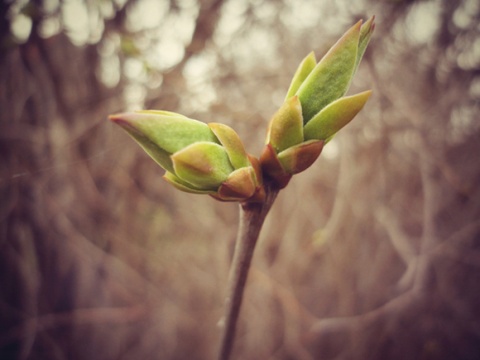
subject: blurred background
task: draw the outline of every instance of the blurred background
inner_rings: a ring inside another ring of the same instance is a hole
[[[296,176],[279,196],[267,220],[253,260],[235,344],[233,359],[423,359],[480,359],[480,2],[476,0],[336,0],[222,0],[49,0],[39,1],[3,0],[0,7],[0,359],[213,359],[220,339],[219,327],[233,242],[237,228],[238,205],[176,191],[161,179],[163,172],[122,130],[105,120],[109,113],[145,108],[175,111],[206,122],[221,122],[236,128],[251,153],[258,156],[263,146],[268,120],[281,103],[297,64],[313,49],[319,59],[344,31],[360,19],[376,15],[377,28],[349,93],[371,89],[375,92],[360,115],[325,148],[321,158],[309,170]]]

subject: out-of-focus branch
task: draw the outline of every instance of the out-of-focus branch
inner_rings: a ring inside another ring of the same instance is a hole
[[[438,241],[434,220],[436,213],[440,208],[438,201],[440,195],[437,190],[435,183],[436,179],[436,169],[432,159],[427,155],[430,153],[424,150],[420,154],[420,171],[423,196],[423,211],[421,248],[414,280],[414,289],[417,291],[428,291],[432,280],[432,258],[428,253]]]
[[[359,327],[363,328],[388,316],[392,316],[405,309],[415,302],[418,296],[412,291],[408,291],[388,301],[388,302],[383,305],[365,313],[351,316],[320,319],[312,325],[309,331],[305,336],[305,341],[309,343],[313,342],[317,339],[321,338],[324,334],[337,332],[343,330]]]
[[[417,252],[414,247],[411,240],[402,228],[399,220],[392,210],[384,206],[380,206],[376,210],[374,214],[379,223],[383,225],[389,236],[389,239],[397,253],[407,266],[416,259]]]
[[[0,339],[0,348],[20,338],[24,338],[33,333],[33,338],[39,332],[68,325],[82,325],[96,323],[102,324],[109,323],[115,324],[122,323],[134,322],[145,316],[147,312],[145,307],[136,305],[128,307],[82,309],[76,309],[69,312],[46,314],[30,318],[18,326],[11,329],[6,333],[1,334]]]
[[[380,206],[375,212],[375,217],[389,235],[388,237],[393,247],[406,266],[406,270],[398,282],[398,288],[403,291],[410,287],[415,273],[418,259],[418,254],[413,245],[413,240],[407,236],[406,232],[402,228],[399,220],[392,210],[384,206]]]
[[[220,16],[220,11],[223,1],[221,0],[207,0],[199,2],[200,6],[198,17],[197,17],[191,42],[185,47],[185,54],[180,63],[175,66],[175,68],[163,75],[162,95],[165,95],[165,89],[175,89],[177,93],[172,93],[168,96],[159,97],[160,93],[150,95],[146,101],[145,108],[153,108],[172,109],[172,103],[171,96],[176,97],[180,91],[183,85],[182,80],[179,82],[182,77],[182,70],[189,59],[193,56],[202,52],[207,45],[212,36]]]

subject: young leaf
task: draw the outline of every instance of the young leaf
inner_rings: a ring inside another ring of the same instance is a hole
[[[373,91],[369,90],[364,92],[351,96],[341,98],[328,105],[306,124],[304,128],[304,132],[305,140],[310,140],[314,139],[321,140],[327,140],[352,120],[363,107]]]
[[[297,91],[301,85],[315,67],[316,65],[316,60],[314,52],[309,53],[302,61],[296,71],[293,77],[285,99],[286,100],[295,95]]]

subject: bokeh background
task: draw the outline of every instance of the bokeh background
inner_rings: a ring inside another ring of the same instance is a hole
[[[234,350],[234,359],[379,359],[480,359],[480,2],[476,0],[337,0],[169,0],[49,0],[39,1],[3,0],[0,5],[0,359],[214,359],[221,333],[218,327],[237,225],[238,205],[176,191],[161,179],[163,173],[122,130],[105,120],[110,113],[143,108],[173,110],[206,122],[223,122],[237,129],[249,152],[258,156],[263,146],[268,119],[280,105],[298,62],[313,49],[319,59],[341,34],[356,21],[376,15],[377,27],[350,93],[373,88],[374,94],[360,115],[325,148],[322,157],[309,170],[296,176],[279,196],[267,220],[253,260]]]

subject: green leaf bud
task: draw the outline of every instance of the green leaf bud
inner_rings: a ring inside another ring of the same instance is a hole
[[[225,125],[214,123],[206,124],[179,114],[167,111],[155,110],[145,110],[132,113],[119,114],[110,116],[111,120],[126,130],[142,147],[150,156],[166,170],[164,179],[178,189],[186,192],[198,194],[207,194],[224,201],[263,201],[265,194],[262,184],[262,173],[257,159],[247,154],[239,137],[233,129]]]
[[[108,118],[119,125],[130,134],[149,155],[162,167],[167,171],[174,172],[171,160],[170,155],[196,142],[202,141],[218,143],[218,141],[214,134],[206,124],[172,112],[147,110],[143,111],[113,115]]]
[[[373,16],[364,25],[361,20],[348,30],[332,47],[317,64],[313,52],[303,59],[296,71],[286,95],[286,100],[270,121],[264,150],[260,159],[262,169],[267,176],[272,179],[281,187],[285,187],[292,175],[300,172],[311,166],[321,153],[323,147],[338,131],[352,120],[363,107],[371,94],[371,90],[356,95],[344,97],[368,44],[375,26]]]

